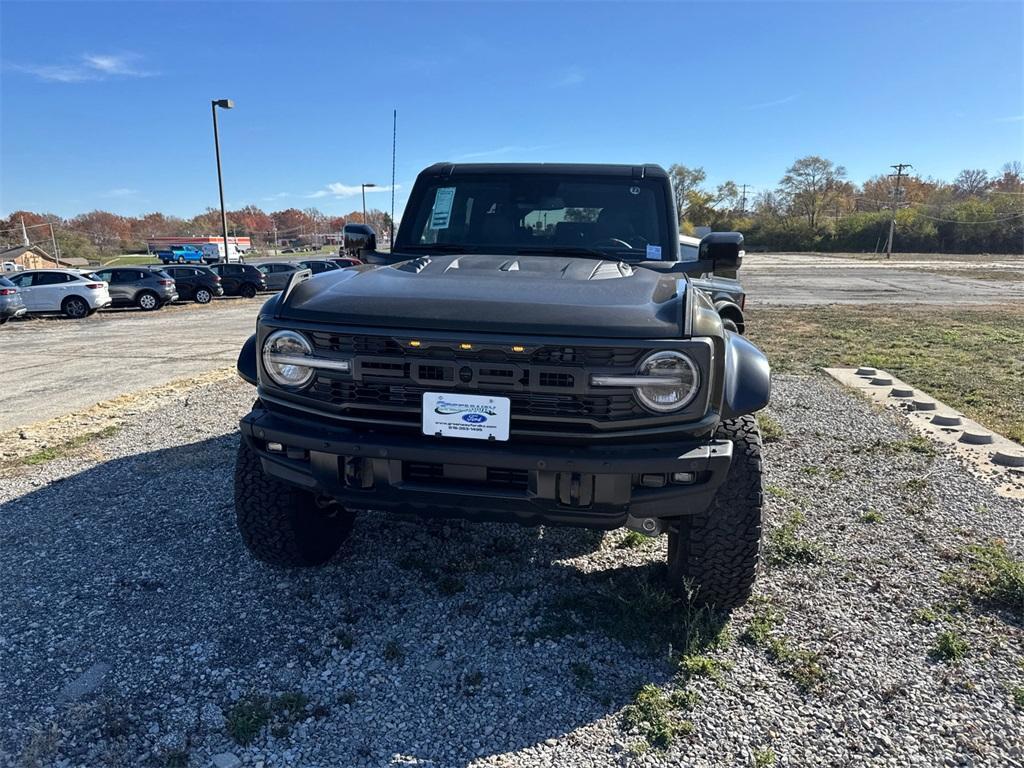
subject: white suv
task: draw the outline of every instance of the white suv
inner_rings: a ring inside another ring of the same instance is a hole
[[[70,318],[82,318],[110,305],[111,299],[107,284],[90,273],[85,273],[64,269],[37,269],[9,275],[8,279],[17,285],[24,300],[28,313],[38,313],[59,312]]]

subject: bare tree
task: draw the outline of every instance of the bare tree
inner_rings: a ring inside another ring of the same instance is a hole
[[[780,182],[780,187],[786,194],[794,211],[805,219],[811,228],[815,228],[823,211],[831,207],[834,197],[842,192],[840,184],[845,178],[846,172],[844,167],[833,164],[830,160],[817,156],[808,156],[795,161]]]
[[[954,187],[958,195],[962,197],[968,197],[981,194],[989,188],[990,182],[987,171],[983,169],[965,169],[960,172],[954,181]]]

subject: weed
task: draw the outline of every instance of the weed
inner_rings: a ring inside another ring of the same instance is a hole
[[[267,699],[263,697],[248,697],[240,700],[225,712],[227,732],[235,742],[242,746],[248,746],[270,721],[270,712]]]
[[[927,606],[916,608],[912,613],[912,619],[915,623],[928,624],[935,624],[939,619],[939,614],[933,607]]]
[[[116,425],[108,425],[100,430],[77,436],[51,446],[47,446],[21,459],[19,463],[30,466],[39,465],[62,457],[82,447],[95,440],[111,437],[119,432],[120,427]]]
[[[765,411],[759,411],[756,415],[757,424],[761,433],[762,441],[765,443],[777,442],[783,438],[785,434],[783,429],[780,423]]]
[[[673,709],[684,710],[691,710],[696,706],[700,699],[700,695],[695,691],[683,688],[676,690],[669,695],[669,703]]]
[[[189,751],[174,749],[167,752],[163,755],[163,768],[187,768],[189,761]]]
[[[650,538],[636,531],[629,530],[617,546],[622,549],[632,549],[642,547],[651,541]]]
[[[765,486],[765,491],[769,494],[778,498],[786,500],[791,500],[795,498],[795,494],[791,491],[782,487],[768,484],[770,485]]]
[[[340,647],[346,650],[350,650],[354,644],[354,638],[348,631],[341,629],[336,629],[334,632],[334,639]]]
[[[386,644],[383,650],[383,659],[394,662],[400,666],[405,661],[405,653],[401,646],[394,640],[390,640]]]
[[[1021,612],[1024,605],[1024,560],[1015,557],[1008,551],[1004,542],[996,540],[985,545],[971,545],[963,555],[967,560],[968,571],[960,581],[960,586],[973,596],[995,606]]]
[[[969,654],[969,646],[967,641],[951,630],[944,630],[936,637],[936,641],[929,654],[935,661],[960,661]]]
[[[351,690],[345,690],[338,697],[338,703],[343,705],[350,706],[354,705],[358,698],[357,694]]]
[[[868,510],[860,516],[860,521],[865,523],[874,524],[878,524],[883,522],[883,517],[880,512],[872,508]]]
[[[481,686],[484,680],[484,676],[482,672],[478,670],[467,674],[466,674],[463,681],[466,687],[477,688]]]
[[[807,465],[801,468],[802,473],[811,476],[816,476],[822,474],[822,469],[820,466],[812,465]]]
[[[929,439],[922,436],[915,436],[902,440],[886,440],[878,437],[873,442],[851,448],[853,453],[876,453],[889,456],[911,453],[932,457],[936,455],[937,451],[934,445]]]
[[[632,703],[623,710],[622,718],[624,727],[628,729],[637,728],[645,739],[647,744],[661,750],[667,749],[677,737],[692,734],[694,729],[692,722],[673,718],[672,713],[676,703],[673,698],[667,695],[655,685],[647,684],[640,688],[635,695]]]
[[[1024,710],[1024,686],[1016,686],[1011,691],[1011,697],[1014,705],[1017,709]]]
[[[769,747],[756,748],[753,752],[753,763],[755,768],[770,768],[776,764],[776,756],[773,749]]]
[[[765,647],[773,630],[781,617],[765,602],[755,612],[747,627],[741,635],[741,640],[756,647]]]
[[[836,467],[828,470],[828,477],[832,482],[837,482],[845,478],[846,474],[844,469]]]
[[[722,672],[731,668],[731,663],[717,660],[711,657],[703,655],[688,655],[681,658],[680,663],[680,672],[684,679],[688,680],[694,677],[708,677],[720,683],[722,676]]]
[[[587,689],[593,686],[595,678],[594,672],[590,665],[584,662],[574,662],[570,667],[576,686],[581,689]]]
[[[798,531],[805,521],[803,513],[799,511],[793,511],[784,520],[780,526],[772,531],[769,536],[767,558],[769,563],[775,565],[811,564],[819,562],[823,558],[822,545],[799,536]]]
[[[825,679],[825,674],[820,662],[820,654],[808,650],[792,648],[785,636],[772,634],[782,616],[766,604],[758,609],[741,637],[744,642],[763,649],[771,659],[781,664],[783,673],[797,684],[803,691],[812,691],[818,688]]]

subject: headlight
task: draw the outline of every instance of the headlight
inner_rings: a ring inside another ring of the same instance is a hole
[[[312,352],[312,347],[304,336],[296,332],[288,330],[278,330],[269,335],[263,344],[263,358],[264,368],[273,382],[283,387],[296,388],[306,385],[314,376],[314,368],[304,364]]]
[[[660,383],[638,386],[636,390],[636,396],[645,407],[658,412],[667,412],[681,409],[691,402],[699,389],[699,372],[688,355],[676,351],[660,351],[649,356],[642,361],[638,371],[641,377],[650,377]]]

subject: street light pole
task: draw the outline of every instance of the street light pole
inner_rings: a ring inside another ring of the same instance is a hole
[[[361,186],[362,197],[363,217],[363,225],[367,224],[366,208],[365,197],[365,189],[368,187],[374,187],[377,185],[374,183],[362,183]]]
[[[235,103],[229,99],[211,100],[211,111],[212,111],[218,181],[224,250],[224,260],[226,263],[229,259],[228,232],[223,187],[217,114],[217,107],[232,109]]]

